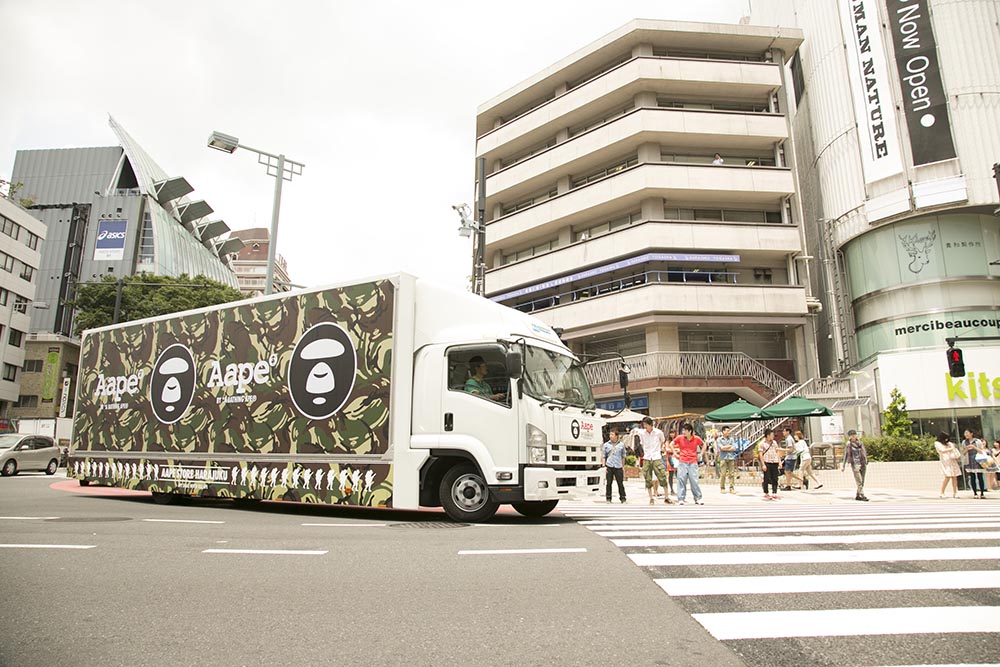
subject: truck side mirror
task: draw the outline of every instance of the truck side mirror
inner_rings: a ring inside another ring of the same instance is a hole
[[[523,364],[521,352],[516,350],[508,350],[506,356],[506,371],[508,376],[513,379],[517,379],[521,377],[522,373],[522,364]]]

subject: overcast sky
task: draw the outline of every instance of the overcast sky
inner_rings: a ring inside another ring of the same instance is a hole
[[[223,131],[258,149],[286,155],[306,165],[303,175],[284,187],[277,250],[287,258],[292,282],[313,286],[402,269],[463,287],[471,270],[471,243],[456,234],[459,218],[450,205],[474,200],[475,115],[480,104],[635,18],[735,23],[748,12],[746,0],[656,1],[512,0],[502,3],[385,1],[285,1],[177,0],[168,4],[129,0],[0,0],[0,41],[6,55],[0,122],[0,178],[10,179],[16,150],[116,145],[107,117],[112,115],[170,176],[183,176],[232,229],[269,225],[274,182],[248,151],[227,155],[205,147],[211,130]]]

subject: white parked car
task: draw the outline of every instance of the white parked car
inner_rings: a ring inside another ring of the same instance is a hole
[[[60,448],[56,445],[51,437],[40,435],[11,433],[0,435],[0,476],[12,476],[23,470],[40,470],[52,476],[57,470],[61,456]]]

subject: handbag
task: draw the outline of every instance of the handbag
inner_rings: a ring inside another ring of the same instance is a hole
[[[992,467],[993,463],[992,459],[985,453],[980,452],[975,455],[975,461],[983,468],[988,468]]]

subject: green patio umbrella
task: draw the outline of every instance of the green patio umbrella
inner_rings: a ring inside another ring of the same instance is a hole
[[[822,404],[799,397],[791,397],[778,403],[763,409],[763,413],[764,417],[778,418],[783,417],[798,417],[829,416],[834,414],[831,410]]]
[[[738,400],[705,414],[704,419],[710,422],[732,422],[753,421],[767,418],[762,409],[742,399]]]

